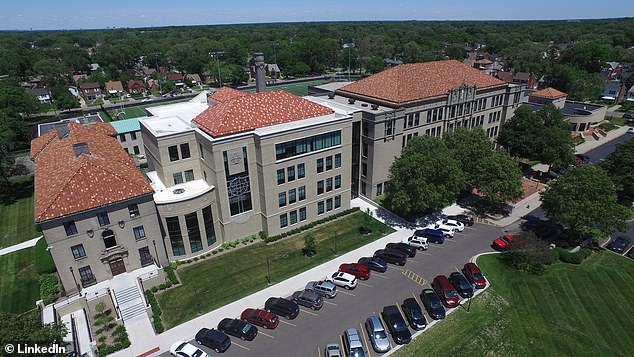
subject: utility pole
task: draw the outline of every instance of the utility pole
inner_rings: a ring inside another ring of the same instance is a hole
[[[277,67],[276,50],[276,49],[279,45],[279,43],[275,42],[271,44],[274,52],[274,63]],[[277,76],[277,72],[275,72],[273,76],[274,83],[276,80]],[[279,69],[279,66],[278,67]]]
[[[355,47],[355,43],[353,42],[349,42],[351,43],[347,43],[343,44],[343,49],[347,48],[349,53],[348,73],[348,81],[350,81],[351,61],[351,48],[353,48]]]
[[[216,59],[218,72],[218,76],[219,88],[222,87],[221,73],[220,70],[219,62],[219,58],[224,55],[225,52],[223,51],[216,51],[212,52],[208,52],[211,57]]]

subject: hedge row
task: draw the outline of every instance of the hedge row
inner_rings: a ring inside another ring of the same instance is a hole
[[[44,304],[48,305],[54,302],[57,298],[59,291],[58,279],[56,274],[44,274],[39,276],[39,284],[40,296]]]
[[[572,253],[567,250],[562,248],[558,248],[559,260],[565,263],[577,264],[581,264],[583,261],[585,259],[591,255],[591,250],[587,248],[584,248],[575,253]]]
[[[171,283],[171,285],[176,285],[180,283],[174,271],[174,269],[171,265],[164,267],[165,274],[166,272],[167,277]]]
[[[155,332],[158,334],[162,333],[164,331],[164,327],[162,323],[161,318],[162,312],[153,292],[153,291],[149,290],[145,290],[145,294],[151,306],[152,314],[152,318]]]
[[[35,246],[35,266],[36,270],[40,275],[45,274],[56,273],[56,268],[54,262],[50,253],[47,249],[48,245],[45,239],[41,237],[37,242]]]
[[[358,208],[351,208],[335,214],[334,214],[313,222],[283,233],[275,236],[267,237],[266,234],[260,233],[260,237],[264,236],[263,240],[267,243],[271,243],[286,237],[297,234],[306,230],[311,229],[316,226],[333,220],[349,214],[355,212],[359,212]]]
[[[237,247],[241,242],[244,246],[258,239],[258,235],[255,234],[248,237],[231,242],[227,242],[223,243],[220,247],[200,256],[185,260],[179,260],[171,263],[170,266],[174,269],[180,265],[187,264],[210,257],[224,251]],[[264,233],[260,232],[260,236]]]

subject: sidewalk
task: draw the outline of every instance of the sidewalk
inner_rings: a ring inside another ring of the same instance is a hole
[[[587,137],[585,142],[575,147],[575,154],[582,154],[587,152],[595,148],[615,139],[625,134],[629,126],[625,125],[608,132],[606,137],[602,137],[598,140],[596,140],[592,137]]]
[[[1,249],[0,250],[0,256],[12,253],[17,251],[35,246],[38,240],[44,236],[39,236],[39,237],[14,245]]]

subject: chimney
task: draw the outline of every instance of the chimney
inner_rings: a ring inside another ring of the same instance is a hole
[[[254,62],[256,74],[256,94],[264,91],[266,86],[265,77],[265,68],[264,57],[263,53],[259,52],[254,54]]]

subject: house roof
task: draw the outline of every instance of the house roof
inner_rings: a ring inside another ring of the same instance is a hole
[[[140,127],[139,118],[133,118],[129,119],[113,121],[109,123],[116,133],[117,134],[139,131]]]
[[[109,92],[114,91],[119,92],[123,92],[123,87],[121,82],[119,81],[109,81],[105,83],[106,92],[107,91]]]
[[[505,82],[510,83],[513,81],[513,74],[509,72],[505,72],[501,71],[497,73],[497,77],[501,80]]]
[[[547,87],[547,88],[529,94],[530,97],[537,97],[549,99],[556,99],[567,96],[567,94],[551,87]]]
[[[517,72],[514,77],[514,79],[520,80],[527,81],[529,80],[532,74],[533,73],[527,72]]]
[[[31,152],[35,162],[35,222],[41,222],[92,209],[117,202],[152,193],[152,188],[135,166],[131,158],[127,155],[114,137],[101,133],[92,126],[85,126],[75,123],[71,123],[48,132],[42,136],[33,140]]]
[[[281,90],[265,92],[238,96],[232,99],[211,106],[194,118],[192,122],[209,134],[215,137],[223,136],[253,130],[258,128],[305,119],[335,113],[331,109]]]
[[[199,74],[187,74],[187,78],[192,81],[199,82],[201,82],[201,78],[200,78]]]
[[[43,96],[50,95],[50,93],[48,89],[46,88],[32,88],[31,91],[32,94],[36,96]]]
[[[79,84],[80,88],[83,89],[93,89],[100,88],[100,84],[96,82],[86,82]]]
[[[232,99],[243,96],[248,95],[248,93],[237,90],[230,87],[223,86],[213,93],[208,98],[215,102],[220,103],[225,102]]]
[[[184,78],[183,77],[183,75],[179,73],[169,73],[168,75],[168,79],[175,80]]]
[[[494,77],[482,73],[478,70],[456,60],[439,61],[407,64],[394,67],[340,88],[336,92],[344,96],[353,97],[393,107],[416,103],[426,100],[445,97],[450,89],[458,88],[461,84],[476,85],[479,89],[506,86],[504,82]]]
[[[145,88],[145,84],[142,81],[138,80],[129,80],[127,83],[127,85],[128,89],[141,88]]]

